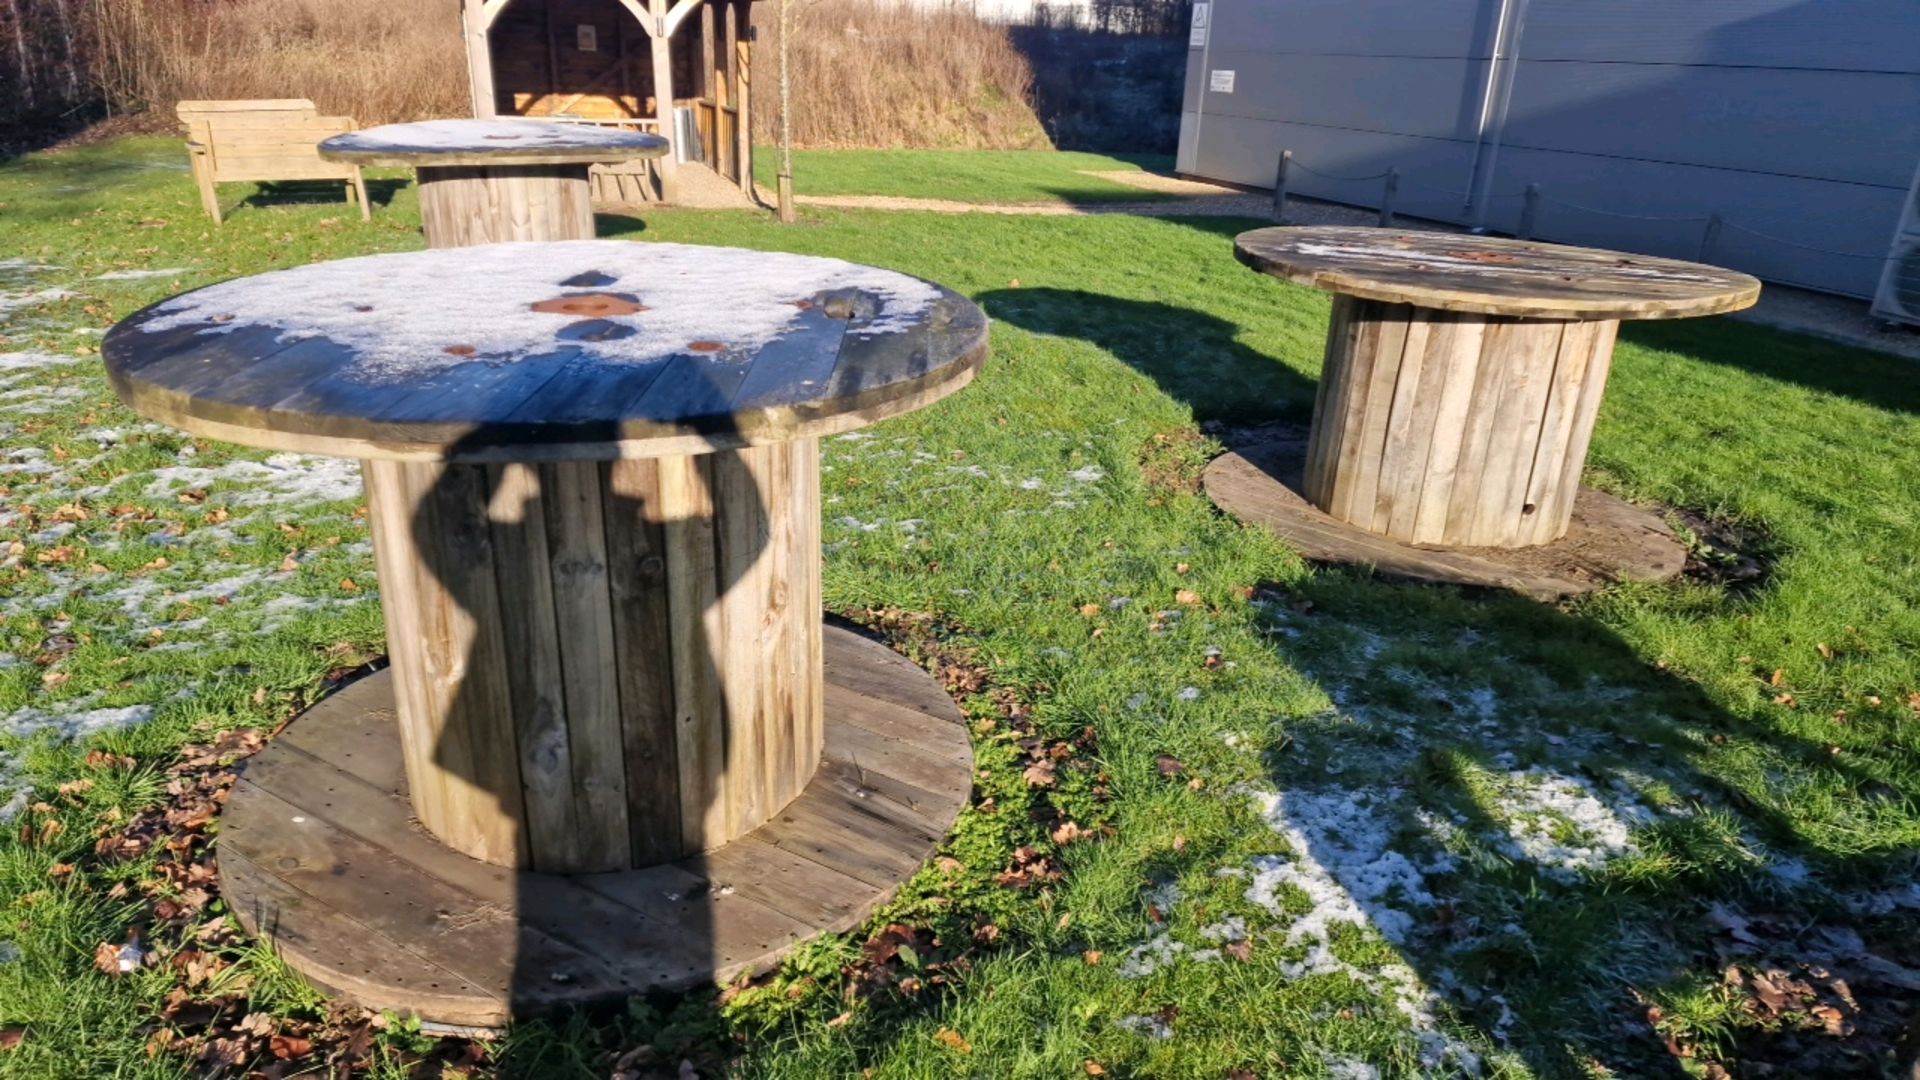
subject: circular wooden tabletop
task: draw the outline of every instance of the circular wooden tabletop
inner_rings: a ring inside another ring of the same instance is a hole
[[[907,275],[831,259],[719,247],[589,240],[485,245],[325,262],[216,284],[154,304],[115,325],[102,343],[108,374],[119,397],[136,412],[200,435],[253,446],[361,458],[466,461],[601,460],[679,455],[835,433],[926,406],[969,383],[987,354],[987,319],[975,305],[949,290]]]
[[[524,118],[447,119],[378,126],[328,138],[318,145],[321,158],[365,166],[471,166],[588,164],[660,157],[668,151],[669,141],[657,135],[600,126]]]
[[[1358,298],[1459,312],[1553,319],[1664,319],[1711,315],[1749,308],[1758,298],[1761,283],[1749,275],[1697,263],[1593,249],[1485,236],[1358,227],[1271,227],[1245,232],[1235,239],[1236,256],[1248,266],[1279,278]]]

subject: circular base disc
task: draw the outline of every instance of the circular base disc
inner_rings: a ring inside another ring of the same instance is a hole
[[[311,708],[246,765],[222,817],[218,859],[224,896],[248,932],[268,938],[291,965],[314,982],[374,1010],[387,1009],[458,1027],[497,1027],[516,1016],[656,991],[684,990],[767,969],[807,938],[853,928],[929,858],[969,797],[973,757],[961,714],[937,683],[909,661],[871,640],[830,624],[825,631],[827,750],[813,781],[781,812],[755,832],[703,855],[635,871],[573,876],[521,873],[473,860],[440,844],[411,818],[389,675],[382,672],[358,681]]]
[[[1402,543],[1336,520],[1310,504],[1301,493],[1306,441],[1302,438],[1271,442],[1225,454],[1208,465],[1202,480],[1206,491],[1218,507],[1244,522],[1269,528],[1312,561],[1369,565],[1382,574],[1421,581],[1509,589],[1537,599],[1550,601],[1587,592],[1622,579],[1667,580],[1685,568],[1686,548],[1659,517],[1612,496],[1583,487],[1577,495],[1568,532],[1560,541],[1529,548],[1450,548]]]

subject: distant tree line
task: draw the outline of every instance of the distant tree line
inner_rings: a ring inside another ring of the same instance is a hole
[[[1184,37],[1188,30],[1193,0],[1089,0],[1085,3],[1040,1],[1035,7],[1030,24],[1041,27],[1087,29],[1105,33],[1162,37]]]
[[[62,119],[88,111],[99,96],[89,65],[92,5],[106,0],[0,0],[0,138],[13,137],[34,127],[60,123]]]

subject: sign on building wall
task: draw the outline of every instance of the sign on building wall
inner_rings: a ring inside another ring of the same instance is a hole
[[[1234,91],[1236,71],[1232,70],[1212,70],[1210,77],[1209,88],[1211,92],[1231,95]]]
[[[1195,2],[1192,8],[1192,18],[1189,43],[1190,49],[1201,49],[1206,47],[1209,29],[1210,4],[1206,2]]]

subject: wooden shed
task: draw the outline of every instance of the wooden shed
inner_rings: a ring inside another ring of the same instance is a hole
[[[611,201],[677,201],[683,168],[707,168],[746,191],[752,191],[750,99],[751,0],[461,0],[474,115],[547,117],[658,132],[674,143],[674,151],[662,159],[594,170],[596,196]]]

